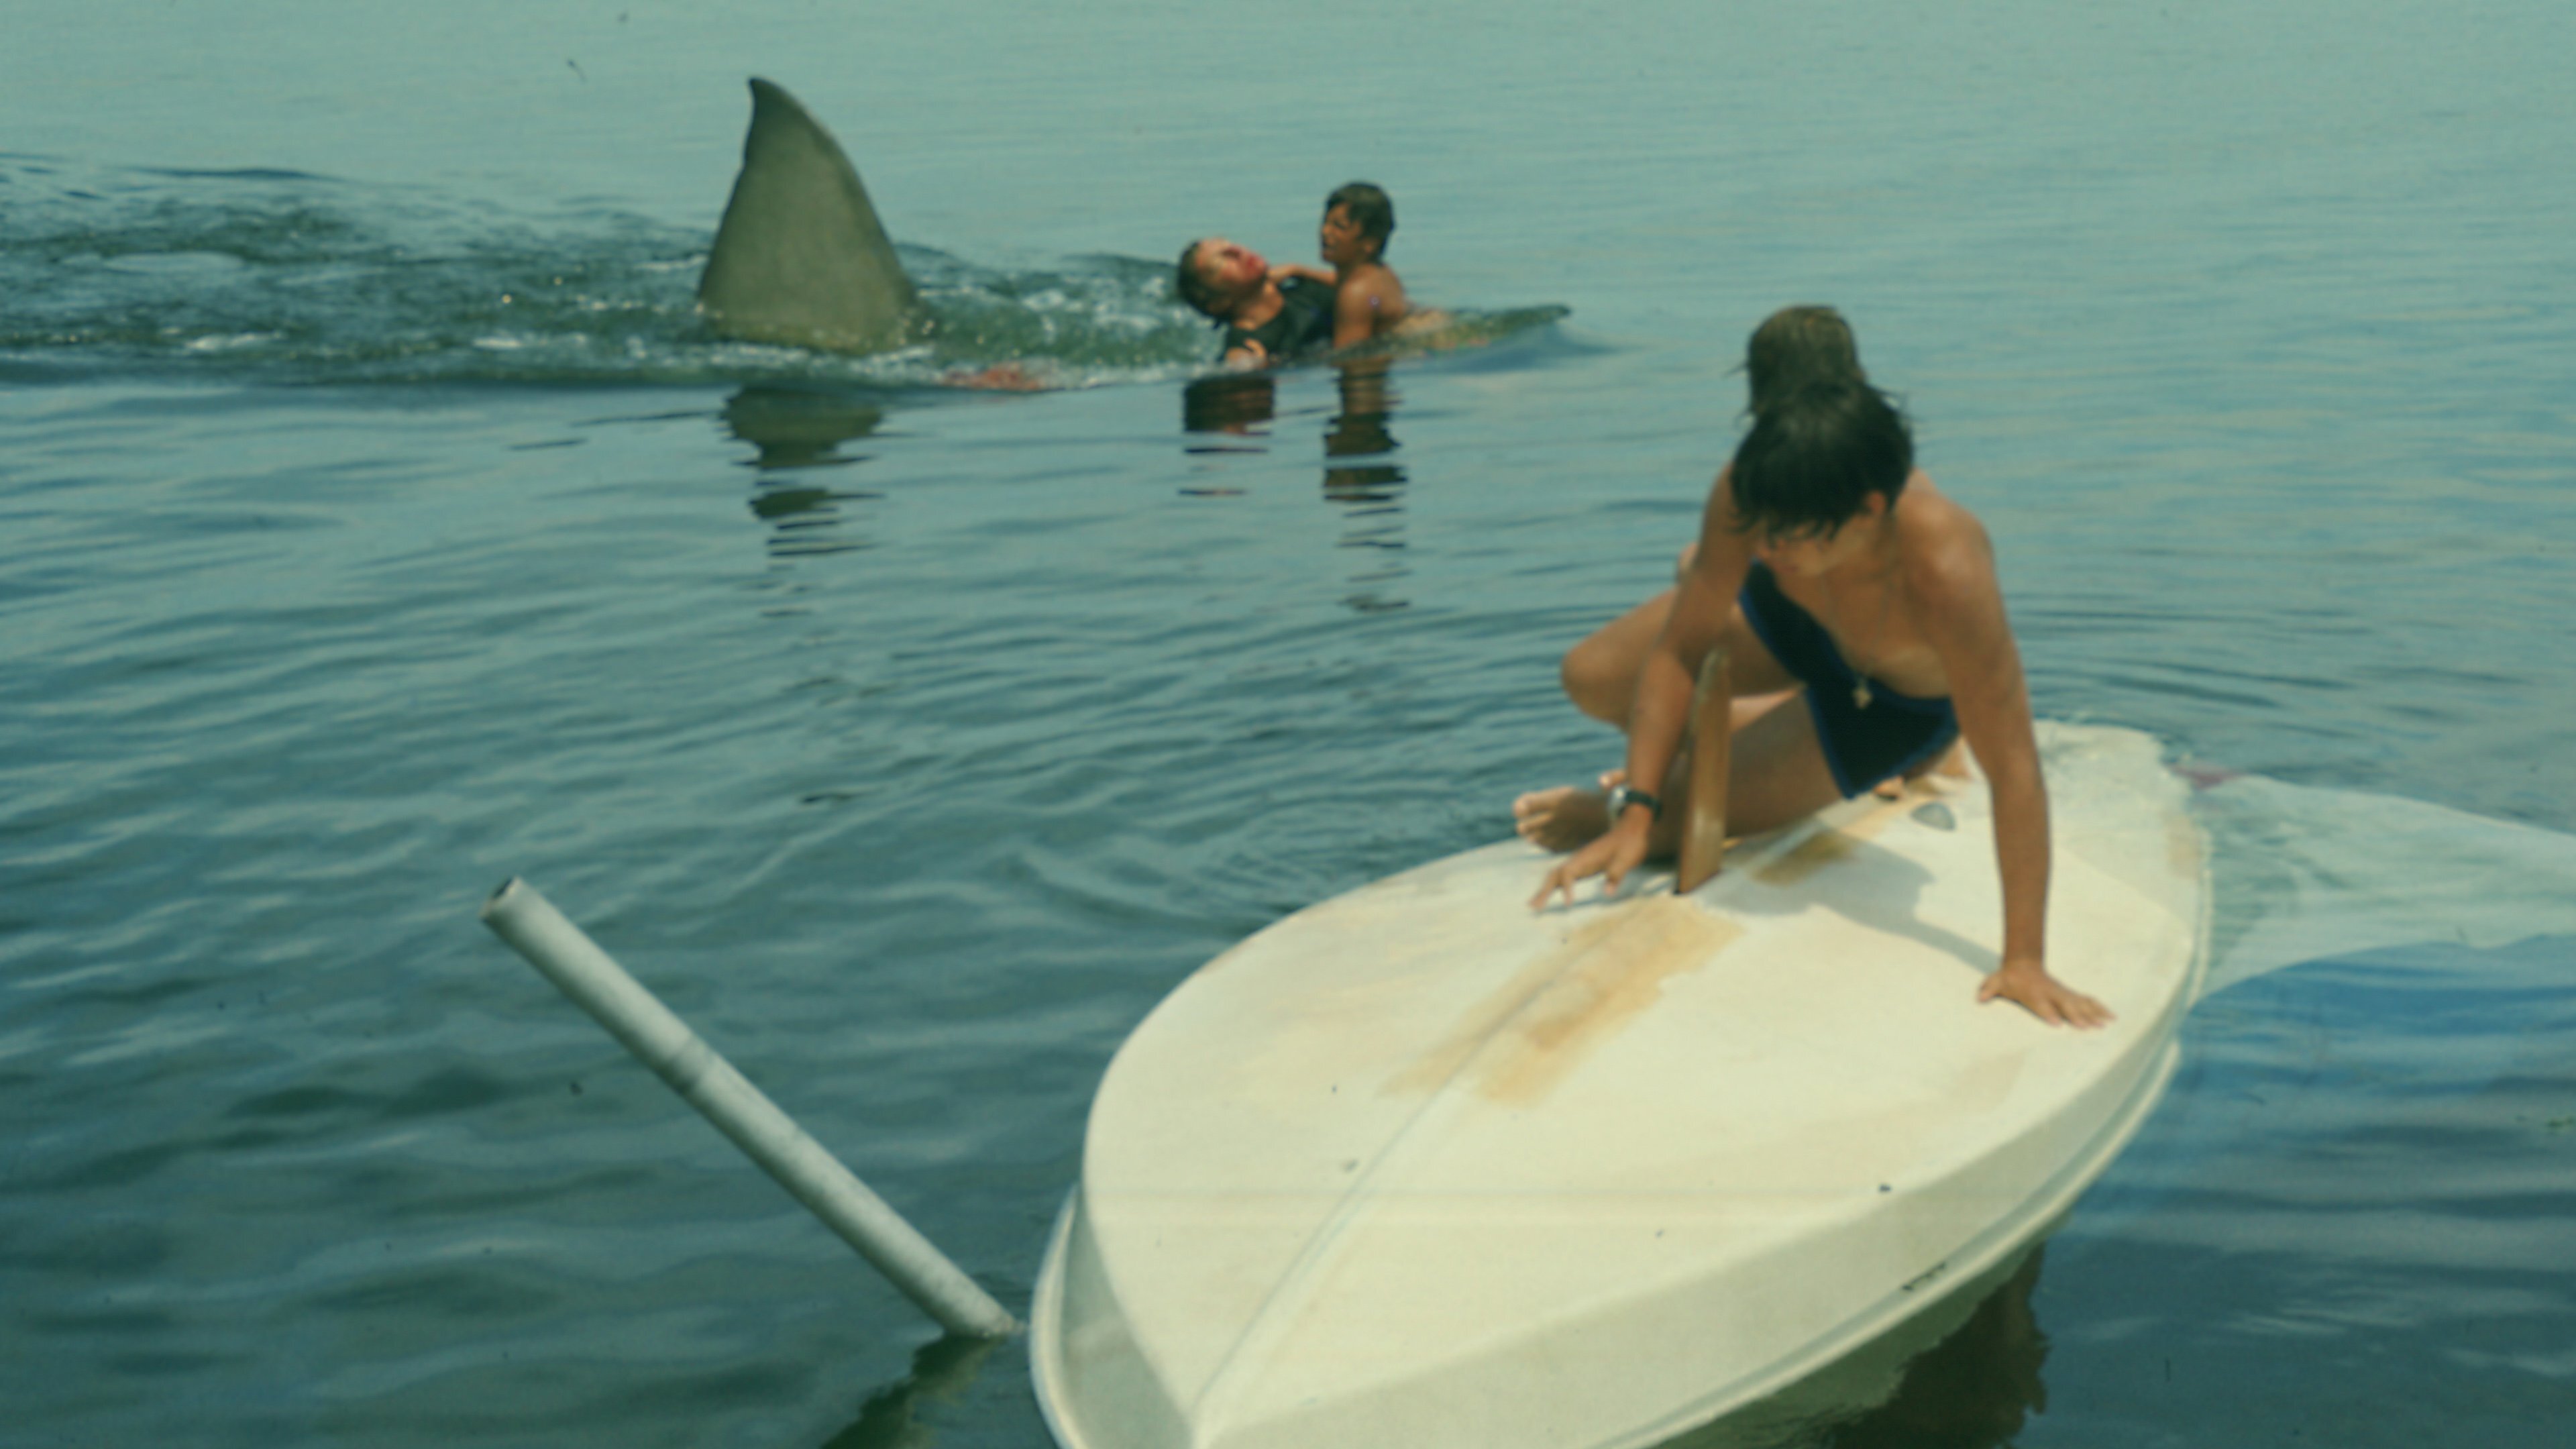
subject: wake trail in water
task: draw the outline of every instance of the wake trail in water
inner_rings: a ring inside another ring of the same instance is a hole
[[[989,267],[924,247],[897,247],[932,320],[921,343],[864,358],[719,338],[698,312],[695,291],[710,240],[706,232],[595,210],[533,221],[433,197],[291,172],[96,170],[25,156],[0,156],[9,201],[0,222],[0,374],[32,381],[175,375],[218,382],[309,384],[447,382],[616,385],[759,383],[898,389],[952,384],[986,369],[1011,366],[1032,386],[1059,388],[1187,378],[1210,370],[1216,344],[1207,324],[1172,298],[1170,263],[1103,254],[1018,270]],[[1464,314],[1463,341],[1487,342],[1553,322],[1562,308]]]
[[[2193,806],[2213,845],[2215,894],[2210,964],[2204,996],[2292,966],[2379,949],[2434,943],[2491,949],[2542,936],[2576,936],[2576,835],[2502,821],[2392,796],[2294,785],[2245,775],[2200,792]]]

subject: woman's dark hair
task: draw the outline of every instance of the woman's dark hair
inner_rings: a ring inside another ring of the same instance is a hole
[[[1179,299],[1203,315],[1219,321],[1227,320],[1225,315],[1216,309],[1222,298],[1199,273],[1194,264],[1195,255],[1206,238],[1200,238],[1187,244],[1180,255],[1175,278],[1175,290]]]
[[[1327,214],[1337,205],[1343,207],[1363,238],[1377,243],[1377,254],[1381,257],[1395,227],[1395,216],[1391,200],[1379,186],[1363,181],[1355,181],[1337,188],[1328,196],[1325,209]]]
[[[1891,505],[1900,497],[1914,464],[1910,429],[1896,404],[1865,382],[1816,383],[1775,399],[1755,414],[1754,424],[1733,455],[1729,485],[1739,525],[1745,532],[1788,537],[1829,534],[1862,511],[1867,495],[1880,492]]]
[[[1838,312],[1828,306],[1802,305],[1780,309],[1759,325],[1748,340],[1745,367],[1748,379],[1748,413],[1760,413],[1773,401],[1815,386],[1843,383],[1868,384],[1851,329]]]

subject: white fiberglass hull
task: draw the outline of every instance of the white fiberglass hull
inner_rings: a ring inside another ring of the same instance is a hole
[[[2113,1159],[2161,1094],[2201,963],[2206,899],[2201,839],[2152,740],[2125,731],[2059,728],[2044,733],[2054,813],[2051,968],[2119,1013],[2098,1033],[2050,1029],[2013,1007],[1975,1005],[1975,986],[1996,960],[2000,905],[1986,792],[1973,784],[1852,802],[1735,851],[1725,872],[1687,899],[1654,882],[1616,902],[1528,912],[1546,857],[1516,841],[1435,862],[1297,913],[1201,968],[1141,1025],[1112,1064],[1094,1104],[1081,1179],[1050,1246],[1030,1327],[1037,1396],[1064,1449],[1568,1449],[1651,1444],[1781,1389],[1900,1324],[2031,1243]]]

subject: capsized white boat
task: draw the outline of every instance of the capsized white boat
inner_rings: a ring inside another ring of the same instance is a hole
[[[1723,873],[1686,898],[1652,880],[1612,902],[1527,910],[1547,857],[1517,840],[1435,862],[1304,910],[1253,936],[1192,975],[1142,1023],[1109,1067],[1091,1113],[1081,1177],[1049,1245],[1031,1321],[1033,1379],[1051,1430],[1064,1449],[1587,1449],[1652,1444],[1805,1378],[2002,1264],[2054,1223],[2127,1141],[2162,1092],[2205,951],[2205,849],[2155,741],[2130,731],[2043,726],[2054,826],[2050,967],[2119,1013],[2097,1033],[2051,1028],[2011,1005],[1977,1006],[1974,988],[1997,961],[2001,905],[1984,786],[1919,784],[1895,802],[1865,797],[1734,849]]]

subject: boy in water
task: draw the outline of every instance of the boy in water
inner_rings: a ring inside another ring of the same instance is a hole
[[[1686,790],[1687,761],[1677,761],[1700,664],[1714,646],[1728,651],[1727,691],[1736,699],[1777,693],[1778,700],[1739,714],[1730,757],[1726,830],[1732,836],[1773,829],[1931,761],[1963,734],[1991,782],[2004,917],[2002,963],[1980,988],[1979,1000],[2011,999],[2050,1023],[2098,1027],[2111,1012],[2047,973],[2044,934],[2050,858],[2048,811],[2024,679],[1983,525],[1913,468],[1910,432],[1891,403],[1858,379],[1826,379],[1769,402],[1710,491],[1699,542],[1661,627],[1642,659],[1624,725],[1630,737],[1624,782],[1605,810],[1583,791],[1527,796],[1515,806],[1525,834],[1584,844],[1547,876],[1532,907],[1598,873],[1612,890],[1647,856],[1675,849]]]
[[[1403,285],[1382,259],[1396,222],[1390,197],[1373,183],[1354,181],[1334,190],[1328,197],[1319,232],[1319,255],[1334,268],[1331,273],[1292,264],[1274,270],[1280,273],[1331,282],[1335,286],[1332,346],[1339,350],[1389,334],[1410,315]]]
[[[1194,240],[1183,251],[1175,274],[1179,298],[1203,314],[1228,324],[1221,359],[1230,368],[1266,367],[1311,352],[1350,347],[1393,331],[1412,314],[1399,278],[1381,259],[1396,222],[1390,198],[1374,184],[1353,181],[1329,195],[1319,233],[1319,252],[1333,271],[1297,264],[1270,265],[1254,251],[1221,237]]]

